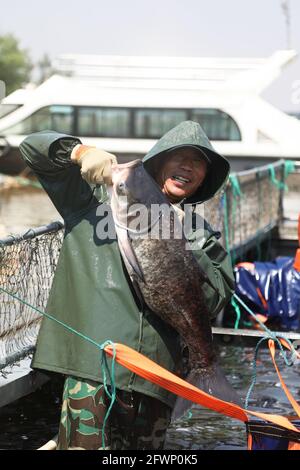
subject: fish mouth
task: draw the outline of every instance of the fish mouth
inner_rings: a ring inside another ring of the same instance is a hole
[[[190,183],[191,181],[191,180],[180,175],[172,175],[172,179],[181,183]]]

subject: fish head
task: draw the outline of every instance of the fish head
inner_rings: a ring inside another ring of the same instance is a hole
[[[139,203],[149,206],[149,204],[156,202],[165,202],[166,198],[156,182],[145,169],[141,160],[136,160],[123,164],[113,165],[112,170],[112,179],[114,192],[116,197],[127,197],[128,201],[128,205]]]
[[[141,162],[140,160],[136,160],[123,164],[112,165],[112,176],[113,190],[113,194],[115,198],[121,198],[126,197],[128,200],[128,204],[131,204],[135,202],[135,197],[139,196],[135,193],[137,192],[136,184],[134,181],[134,175],[138,175]]]
[[[168,204],[168,201],[158,185],[148,173],[145,169],[141,160],[137,160],[123,164],[113,165],[112,170],[112,179],[113,185],[111,203],[115,221],[127,226],[129,228],[135,225],[137,217],[148,227],[150,219],[150,215],[153,205],[162,204]]]

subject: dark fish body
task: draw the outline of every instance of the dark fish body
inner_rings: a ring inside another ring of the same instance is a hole
[[[190,373],[187,380],[206,392],[228,401],[238,402],[238,397],[217,364],[213,346],[210,319],[203,294],[206,278],[192,252],[188,247],[181,224],[174,210],[158,186],[144,169],[140,160],[116,167],[113,177],[112,211],[114,216],[120,249],[129,274],[134,282],[138,284],[145,302],[153,312],[176,330],[187,347]],[[179,417],[189,408],[190,403],[178,397],[173,413],[173,419]],[[136,219],[134,211],[138,203],[144,206],[144,211],[138,231],[135,225]],[[155,217],[150,211],[155,206]],[[157,211],[161,206],[165,210]],[[126,197],[126,201],[120,201]]]
[[[178,332],[188,347],[189,355],[189,364],[191,368],[202,368],[207,367],[215,360],[212,346],[212,335],[208,312],[204,300],[202,291],[203,281],[198,264],[191,251],[185,249],[186,243],[184,239],[180,240],[173,239],[169,240],[142,240],[138,239],[131,239],[131,243],[144,277],[145,282],[137,280],[145,301],[151,309]],[[161,222],[165,223],[162,217]]]

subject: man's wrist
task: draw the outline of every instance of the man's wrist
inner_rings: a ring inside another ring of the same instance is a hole
[[[96,147],[79,144],[77,144],[73,149],[70,157],[72,162],[79,164],[81,163],[81,159],[84,154],[85,153],[89,150]]]

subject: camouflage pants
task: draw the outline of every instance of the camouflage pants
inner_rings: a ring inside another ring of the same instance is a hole
[[[89,380],[83,380],[73,377],[67,377],[64,385],[62,411],[59,429],[58,450],[125,450],[140,449],[144,450],[155,449],[163,449],[166,431],[170,421],[171,408],[154,398],[135,392],[127,392],[117,389],[117,397],[105,426],[105,448],[102,447],[102,433],[103,423],[110,401],[106,395],[103,385]]]

